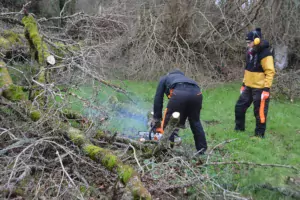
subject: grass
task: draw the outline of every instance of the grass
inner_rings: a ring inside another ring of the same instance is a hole
[[[240,84],[231,83],[203,91],[203,108],[201,112],[201,118],[207,137],[209,148],[213,148],[216,145],[226,140],[236,138],[238,139],[223,146],[221,150],[216,151],[217,155],[211,157],[213,161],[221,161],[221,155],[227,159],[224,161],[240,161],[270,164],[293,165],[300,168],[300,125],[299,121],[300,117],[300,102],[290,102],[278,101],[271,99],[269,109],[266,135],[265,139],[250,138],[254,135],[255,121],[253,113],[253,105],[248,109],[246,117],[246,131],[237,133],[233,131],[234,125],[234,107],[239,95]],[[134,102],[129,101],[125,95],[116,93],[110,89],[106,88],[102,88],[102,92],[96,97],[100,104],[110,109],[111,116],[109,121],[105,124],[105,128],[112,130],[119,131],[132,136],[136,135],[138,131],[147,131],[147,124],[146,113],[151,110],[157,82],[142,82],[126,81],[121,84],[129,93]],[[226,165],[228,166],[210,167],[210,173],[213,177],[218,171],[219,175],[216,179],[225,185],[228,189],[235,190],[255,199],[290,199],[276,192],[263,189],[257,186],[261,184],[271,183],[274,186],[286,186],[285,181],[288,176],[300,176],[290,169],[265,167],[257,167],[242,165]],[[188,127],[180,133],[184,143],[194,144],[192,133]],[[83,88],[75,93],[86,98],[90,98],[92,92],[91,88]],[[109,96],[117,96],[119,107],[113,107],[109,100]],[[73,104],[75,110],[84,110],[80,104]],[[128,116],[128,113],[138,113],[134,116]],[[167,101],[165,98],[165,106]]]
[[[300,116],[300,103],[280,102],[272,99],[270,102],[266,135],[266,139],[261,139],[249,138],[254,135],[255,121],[253,113],[253,105],[248,110],[246,116],[246,131],[241,133],[237,133],[233,131],[234,125],[234,107],[239,95],[239,85],[233,84],[229,84],[205,91],[204,92],[204,102],[201,119],[204,120],[217,120],[221,122],[213,126],[207,126],[204,122],[204,127],[208,137],[208,144],[212,145],[229,139],[236,138],[239,139],[226,145],[226,150],[230,155],[229,159],[231,160],[273,164],[292,165],[296,165],[299,169],[300,157],[300,126],[299,122]],[[260,167],[253,168],[246,170],[241,174],[237,174],[233,180],[243,193],[250,195],[258,199],[286,199],[277,193],[255,188],[256,185],[269,183],[275,186],[281,186],[285,184],[285,181],[288,176],[295,176],[293,171],[285,169]]]

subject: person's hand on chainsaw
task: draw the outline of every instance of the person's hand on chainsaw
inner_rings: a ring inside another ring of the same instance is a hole
[[[153,118],[151,121],[150,127],[151,125],[151,127],[160,128],[161,126],[161,121],[158,119]]]

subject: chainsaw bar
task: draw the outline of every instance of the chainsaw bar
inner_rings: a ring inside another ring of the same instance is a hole
[[[162,136],[162,134],[161,133],[157,133],[151,132],[150,133],[147,131],[140,131],[138,132],[139,140],[139,141],[143,142],[147,140],[149,141],[150,140],[159,141]],[[176,146],[179,146],[181,144],[182,140],[180,137],[175,135],[175,137],[174,142]]]

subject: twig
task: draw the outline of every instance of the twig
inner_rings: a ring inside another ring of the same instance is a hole
[[[196,184],[202,182],[198,179],[194,179],[196,180],[192,180],[185,182],[187,183],[183,183],[171,185],[167,187],[163,187],[159,186],[155,187],[149,189],[150,192],[153,192],[159,190],[173,190],[181,188],[189,187]]]
[[[8,188],[10,186],[10,182],[12,178],[13,174],[14,176],[16,166],[20,158],[20,156],[30,148],[40,141],[40,140],[36,141],[35,143],[31,144],[24,149],[23,149],[21,153],[19,153],[15,160],[12,171],[8,180],[7,184],[6,184]]]
[[[234,138],[236,139],[226,140],[212,148],[212,149],[209,153],[207,157],[206,163],[208,163],[210,158],[210,156],[216,148],[217,148],[222,145],[229,143],[233,141],[238,140],[238,138]]]
[[[245,162],[241,161],[242,162],[237,161],[234,161],[230,162],[216,162],[206,163],[201,166],[217,165],[228,165],[233,164],[240,165],[238,164],[248,165],[257,166],[270,167],[287,168],[292,169],[298,172],[299,172],[299,169],[294,166],[288,165],[272,164],[265,164],[249,162]]]
[[[30,139],[24,138],[26,139],[20,140],[10,145],[4,149],[0,150],[0,156],[5,154],[6,152],[12,149],[21,147],[25,144],[34,142],[35,141],[37,140],[35,139]]]
[[[23,5],[22,9],[18,12],[14,12],[0,13],[0,16],[15,15],[23,14],[22,13],[26,8],[28,6],[31,4],[31,1],[27,2],[27,3]]]
[[[58,157],[63,171],[69,179],[71,183],[72,183],[75,188],[76,186],[76,185],[73,181],[72,179],[66,171],[62,162],[62,160],[60,156],[58,151],[56,151],[56,153]]]
[[[124,94],[129,99],[134,103],[136,103],[129,95],[126,91],[127,90],[125,90],[118,86],[108,82],[108,81],[105,80],[98,77],[97,74],[98,73],[93,72],[86,68],[84,68],[77,64],[74,65],[83,72],[87,74],[93,78],[94,79],[107,86],[108,86],[116,91]]]
[[[73,0],[67,0],[69,1],[65,2],[63,8],[62,8],[60,13],[60,17],[62,17],[62,15],[67,5],[68,4]]]
[[[62,169],[64,173],[65,175],[66,173],[66,175],[72,184],[76,189],[76,191],[77,189],[81,197],[81,199],[84,199],[81,193],[77,188],[76,185],[73,180],[65,169],[63,164],[62,161],[62,160],[58,151],[56,151],[56,153],[59,159],[59,161],[61,165]]]
[[[26,166],[24,172],[16,179],[16,183],[17,183],[24,179],[31,171],[31,167],[30,166]]]
[[[295,188],[276,187],[273,186],[269,184],[265,184],[257,186],[259,189],[259,187],[273,191],[275,191],[280,193],[286,196],[288,196],[296,199],[300,199],[300,191]]]
[[[5,133],[7,132],[12,140],[16,140],[17,138],[12,134],[10,130],[14,129],[15,128],[9,129],[1,128],[0,126],[0,130],[2,130],[4,131],[0,133],[0,137],[1,136]],[[0,154],[1,156],[1,151],[2,151],[4,150],[0,150]]]
[[[138,165],[142,172],[142,176],[144,176],[144,170],[142,166],[140,164],[138,159],[136,155],[136,151],[134,147],[130,144],[128,145],[133,149],[134,157]]]
[[[73,169],[75,175],[83,181],[86,187],[89,187],[89,185],[86,179],[75,169]]]

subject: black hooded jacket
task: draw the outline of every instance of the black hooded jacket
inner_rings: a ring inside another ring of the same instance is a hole
[[[179,70],[174,70],[166,75],[161,77],[159,83],[157,87],[156,93],[154,101],[154,118],[156,119],[160,119],[162,118],[163,98],[164,94],[168,97],[170,94],[170,90],[174,88],[175,88],[176,84],[181,83],[185,83],[194,85],[198,86],[197,82],[185,76],[183,72]]]
[[[254,88],[265,89],[267,92],[272,85],[273,78],[275,74],[274,63],[272,52],[270,51],[270,47],[268,41],[264,40],[263,39],[259,45],[254,47],[252,51],[248,51],[247,54],[245,70],[243,84],[249,87]]]

